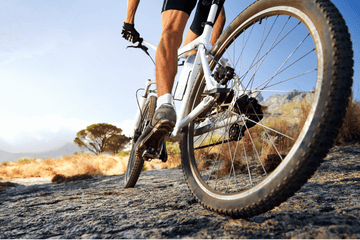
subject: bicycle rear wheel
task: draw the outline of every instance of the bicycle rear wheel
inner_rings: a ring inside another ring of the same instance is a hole
[[[144,130],[150,122],[152,118],[155,111],[157,98],[154,96],[150,96],[148,101],[146,103],[141,115],[141,118],[135,132],[133,140],[132,149],[129,158],[124,180],[125,181],[124,186],[126,188],[130,188],[134,187],[140,175],[144,162],[144,160],[135,156],[135,146],[138,139],[141,135]]]
[[[314,173],[331,147],[341,125],[351,91],[353,68],[353,58],[352,45],[346,24],[335,6],[329,0],[259,0],[243,11],[227,28],[216,43],[210,53],[215,58],[211,63],[212,70],[221,57],[230,58],[228,62],[235,71],[235,77],[223,85],[233,90],[226,96],[222,96],[206,114],[202,114],[192,123],[183,129],[181,147],[184,174],[189,187],[196,198],[205,208],[233,216],[248,217],[265,212],[282,203],[300,189]],[[197,106],[204,95],[205,81],[200,73],[192,90],[187,109],[187,113]],[[262,94],[268,100],[260,103]],[[279,95],[270,96],[275,93]]]

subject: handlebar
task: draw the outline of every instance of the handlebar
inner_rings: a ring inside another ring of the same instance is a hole
[[[152,44],[146,41],[142,38],[140,38],[139,41],[138,45],[127,46],[127,48],[139,48],[145,52],[150,58],[155,65],[155,61],[152,58],[148,52],[148,47],[144,46],[146,45],[150,47],[156,51],[157,48]]]
[[[154,45],[144,40],[142,40],[142,43],[150,47],[155,51],[156,51],[157,47]]]

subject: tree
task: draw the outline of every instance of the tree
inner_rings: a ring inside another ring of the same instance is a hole
[[[124,147],[128,144],[131,139],[122,134],[123,135],[117,135],[110,138],[106,147],[106,151],[111,153],[115,155],[116,154],[124,149]]]
[[[97,124],[93,124],[78,132],[77,136],[74,140],[75,144],[76,144],[81,148],[86,148],[95,154],[98,155],[106,151],[111,149],[111,152],[115,152],[116,140],[122,141],[122,145],[118,143],[119,149],[124,146],[131,140],[120,133],[122,133],[122,129],[110,124],[102,123]]]

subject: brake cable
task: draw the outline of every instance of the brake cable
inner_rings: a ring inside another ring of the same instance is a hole
[[[144,51],[150,58],[154,64],[155,66],[156,64],[155,62],[149,53],[148,52],[148,47],[146,47],[146,46],[142,44],[143,39],[141,37],[138,44],[138,45],[127,46],[126,49],[131,48],[138,48]]]

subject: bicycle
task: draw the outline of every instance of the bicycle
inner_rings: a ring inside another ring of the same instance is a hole
[[[219,0],[214,0],[202,35],[191,43],[177,51],[179,59],[183,59],[188,52],[196,48],[197,53],[186,58],[183,69],[173,97],[182,102],[175,128],[168,140],[180,142],[180,146],[183,172],[188,186],[195,198],[207,209],[228,215],[240,217],[248,217],[263,213],[279,205],[297,192],[317,170],[332,145],[342,123],[351,92],[353,69],[353,51],[349,32],[344,20],[335,6],[328,0],[259,0],[250,5],[231,22],[214,45],[210,45],[209,40]],[[147,80],[136,117],[133,144],[125,176],[125,187],[134,187],[138,179],[145,159],[158,158],[166,160],[166,152],[164,143],[161,154],[149,155],[151,149],[144,152],[144,159],[134,157],[134,144],[151,119],[156,107],[156,97],[150,87],[155,81]],[[260,104],[262,95],[267,96],[274,93],[286,94],[295,88],[307,97],[297,102],[291,102],[276,109],[270,109]],[[146,45],[156,50],[155,46],[143,40],[137,47],[147,50]]]

